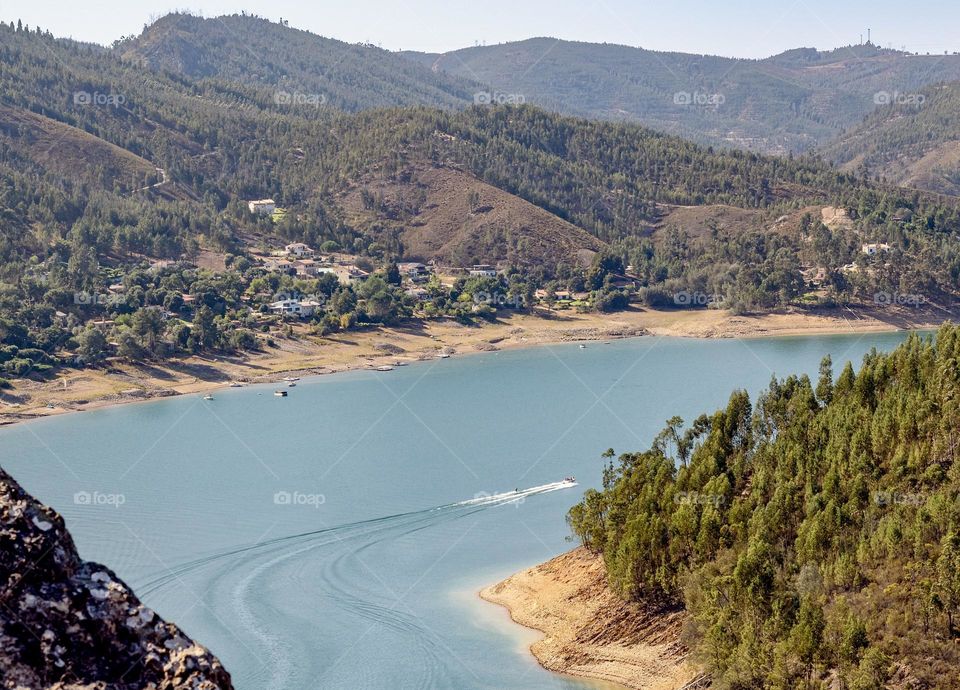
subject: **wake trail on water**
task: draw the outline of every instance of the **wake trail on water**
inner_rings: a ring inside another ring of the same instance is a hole
[[[492,494],[481,493],[470,499],[417,510],[377,517],[269,539],[238,546],[204,555],[168,568],[135,588],[143,596],[157,592],[192,572],[228,558],[246,555],[252,556],[284,551],[309,543],[311,549],[327,544],[351,541],[364,537],[370,537],[398,527],[426,527],[444,520],[457,518],[496,506],[521,503],[529,497],[571,488],[577,485],[575,481],[565,480],[528,488]]]
[[[135,589],[144,597],[175,584],[185,584],[183,578],[207,568],[211,571],[204,585],[207,592],[222,592],[229,603],[229,610],[238,624],[233,635],[243,630],[265,661],[249,680],[265,690],[280,690],[303,687],[301,681],[313,678],[316,688],[326,680],[335,685],[340,681],[329,677],[338,664],[311,672],[304,660],[318,657],[316,647],[310,647],[312,624],[302,620],[311,600],[321,598],[353,617],[380,628],[404,639],[419,664],[415,672],[421,687],[449,686],[454,677],[447,646],[403,601],[405,593],[395,592],[360,560],[363,552],[423,530],[431,529],[501,505],[517,505],[534,496],[571,488],[577,484],[572,479],[494,494],[480,493],[470,499],[329,526],[234,546],[204,554],[156,574]],[[368,571],[385,591],[379,592],[360,587],[367,578],[357,576]],[[311,563],[311,581],[300,581],[298,569]],[[297,601],[277,589],[277,582],[295,588]],[[323,563],[310,562],[307,554],[321,549],[324,555]],[[284,611],[283,626],[276,626],[277,614]],[[351,645],[342,654],[350,653]]]

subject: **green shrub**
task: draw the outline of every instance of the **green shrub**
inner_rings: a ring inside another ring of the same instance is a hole
[[[18,377],[24,376],[32,370],[34,365],[30,360],[17,357],[8,361],[3,364],[3,371]]]

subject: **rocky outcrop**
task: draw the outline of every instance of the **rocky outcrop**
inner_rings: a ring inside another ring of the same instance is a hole
[[[188,688],[195,690],[229,690],[233,687],[229,674],[212,654],[139,602],[133,592],[108,567],[81,560],[60,515],[29,496],[7,473],[0,469],[0,688],[29,690],[169,690]]]

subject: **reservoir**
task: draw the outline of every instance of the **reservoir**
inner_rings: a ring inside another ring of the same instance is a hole
[[[509,621],[506,612],[475,597],[481,587],[573,548],[564,517],[586,488],[600,486],[603,452],[645,450],[670,416],[679,415],[689,422],[724,405],[733,389],[746,389],[754,400],[774,376],[805,373],[815,380],[821,357],[832,354],[835,376],[848,359],[856,366],[869,349],[892,350],[906,333],[734,340],[646,337],[601,344],[549,346],[441,359],[385,371],[360,371],[301,380],[285,399],[273,396],[274,384],[221,390],[210,400],[187,396],[102,409],[0,429],[0,463],[30,492],[62,513],[83,557],[109,565],[148,604],[221,658],[239,690],[312,690],[319,688],[584,688],[601,686],[545,672],[524,649],[535,636]],[[562,481],[575,475],[577,487]]]

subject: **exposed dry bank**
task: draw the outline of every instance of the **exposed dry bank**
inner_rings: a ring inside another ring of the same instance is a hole
[[[114,360],[99,368],[61,370],[53,380],[16,380],[14,390],[0,390],[0,425],[32,418],[164,396],[203,393],[235,381],[258,383],[275,381],[289,375],[312,375],[434,358],[440,353],[459,354],[581,341],[601,341],[646,335],[718,338],[877,332],[908,328],[935,327],[952,315],[945,313],[904,309],[797,311],[739,317],[721,309],[664,311],[632,309],[614,314],[579,314],[568,311],[510,315],[494,322],[470,327],[449,319],[335,334],[324,338],[310,335],[306,326],[296,326],[295,338],[277,340],[279,347],[236,357],[191,357],[152,363],[137,364]]]
[[[479,592],[483,599],[506,607],[514,621],[544,633],[544,637],[531,646],[532,653],[545,668],[566,674],[599,679],[642,690],[673,690],[694,686],[699,676],[695,668],[687,662],[687,651],[680,639],[683,611],[659,609],[619,599],[610,592],[602,559],[583,548],[578,548],[542,564],[516,574]]]

